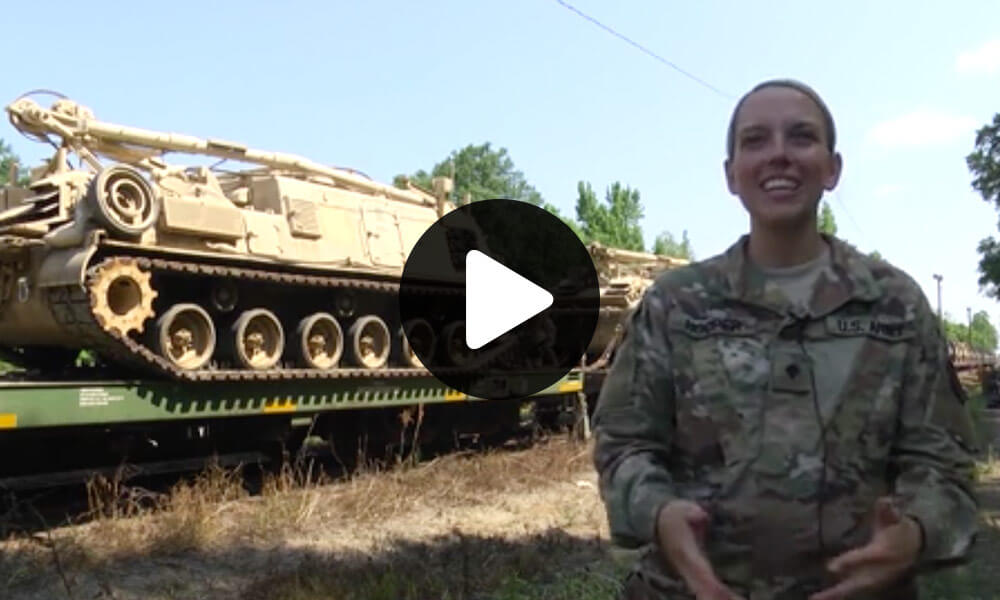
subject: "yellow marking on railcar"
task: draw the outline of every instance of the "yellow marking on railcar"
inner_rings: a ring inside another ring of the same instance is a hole
[[[13,413],[4,413],[0,415],[0,429],[11,429],[17,427],[17,414]]]
[[[456,390],[450,389],[446,389],[444,396],[445,401],[458,401],[466,399],[467,397],[465,393]]]
[[[262,412],[267,414],[276,413],[280,413],[295,412],[297,409],[297,405],[290,398],[285,400],[280,400],[276,402],[272,401],[266,402]]]
[[[578,392],[582,390],[583,386],[581,381],[567,381],[559,385],[558,390],[559,393],[565,393]]]

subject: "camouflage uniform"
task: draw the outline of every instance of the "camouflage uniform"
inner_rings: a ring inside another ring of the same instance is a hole
[[[823,567],[830,558],[870,541],[872,510],[877,497],[893,494],[903,513],[916,519],[924,530],[924,543],[915,571],[965,558],[977,530],[977,504],[972,488],[974,437],[963,394],[948,358],[937,320],[919,286],[901,270],[865,256],[844,242],[825,236],[831,247],[830,265],[818,275],[809,304],[796,309],[780,290],[746,261],[745,236],[722,255],[660,275],[633,316],[602,391],[594,417],[595,459],[614,544],[641,550],[629,585],[636,597],[670,599],[691,598],[680,578],[660,555],[655,536],[656,515],[665,501],[682,498],[700,503],[712,516],[704,551],[720,579],[751,600],[799,600],[834,583]],[[912,575],[895,587],[870,596],[879,598],[916,598]]]

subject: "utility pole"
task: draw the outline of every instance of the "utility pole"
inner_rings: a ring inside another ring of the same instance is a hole
[[[967,307],[968,328],[967,335],[967,342],[970,350],[972,346],[972,328],[971,330],[972,318],[971,307]]]
[[[942,275],[938,274],[933,275],[937,283],[937,309],[939,322],[939,326],[943,329],[942,311],[941,304],[941,287]]]

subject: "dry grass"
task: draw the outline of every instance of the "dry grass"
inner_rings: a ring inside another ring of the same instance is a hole
[[[211,466],[193,480],[178,483],[164,495],[153,495],[101,478],[88,483],[88,497],[92,522],[78,530],[77,543],[87,548],[90,560],[99,563],[112,561],[124,556],[143,556],[153,554],[170,555],[208,547],[226,538],[226,522],[218,517],[234,506],[234,502],[246,496],[238,471]]]
[[[87,483],[89,521],[83,525],[57,529],[27,537],[11,537],[0,550],[0,589],[9,589],[22,584],[31,584],[51,576],[53,568],[68,589],[72,588],[72,578],[81,572],[101,569],[120,562],[155,556],[171,556],[193,551],[202,551],[225,543],[231,533],[225,520],[218,518],[246,495],[237,472],[211,467],[191,481],[178,483],[167,494],[156,494],[123,485],[118,480],[98,477]]]
[[[986,449],[983,458],[976,462],[976,468],[975,473],[977,481],[981,483],[987,483],[1000,479],[1000,457],[998,457],[992,443]]]
[[[431,589],[463,590],[470,584],[449,582],[425,566],[427,556],[452,565],[463,555],[472,566],[469,577],[480,584],[533,577],[540,569],[517,567],[546,561],[555,547],[575,544],[590,560],[601,536],[599,508],[593,483],[577,480],[589,470],[589,446],[555,439],[531,450],[452,454],[415,466],[383,470],[367,467],[345,480],[331,483],[289,468],[265,480],[260,495],[248,497],[237,471],[214,468],[158,497],[111,481],[94,481],[88,488],[93,520],[85,525],[55,529],[45,535],[12,539],[0,546],[0,589],[13,593],[43,590],[64,595],[75,591],[91,597],[105,589],[117,590],[116,598],[130,597],[123,590],[139,588],[143,598],[166,592],[217,597],[252,595],[277,598],[293,582],[317,588],[339,581],[350,587],[362,580],[397,591],[393,580],[420,581],[415,597],[439,597]],[[170,570],[202,572],[205,580],[228,581],[227,587],[207,594],[197,578],[170,576]],[[322,579],[309,578],[318,564],[324,565]],[[576,503],[559,501],[568,493],[578,495]]]
[[[333,490],[330,497],[336,504],[340,514],[349,516],[351,521],[363,524],[382,520],[417,508],[483,502],[495,495],[534,489],[581,472],[589,468],[589,447],[559,441],[543,446],[544,451],[493,451],[485,453],[462,453],[440,457],[411,469],[365,472]]]

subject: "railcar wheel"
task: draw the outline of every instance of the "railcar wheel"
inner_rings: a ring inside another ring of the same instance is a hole
[[[213,355],[216,344],[216,332],[211,319],[206,311],[196,304],[184,303],[174,305],[157,319],[155,340],[158,353],[176,367],[187,370],[195,370],[204,366]]]
[[[160,203],[151,186],[139,171],[131,167],[119,164],[104,169],[92,182],[88,190],[88,199],[100,223],[108,227],[111,232],[119,236],[129,238],[137,238],[157,220],[160,210]]]
[[[280,322],[271,311],[261,308],[244,311],[232,326],[231,333],[235,348],[235,358],[242,367],[257,370],[269,369],[276,365],[284,350],[284,333]]]
[[[432,356],[436,342],[436,338],[432,326],[424,319],[413,319],[404,324],[400,331],[400,344],[402,359],[409,367],[423,368],[425,366],[418,356]]]
[[[331,314],[321,312],[313,314],[302,319],[297,328],[298,351],[300,359],[306,367],[320,369],[328,369],[337,366],[344,350],[344,338],[342,330],[335,318]]]
[[[443,329],[442,336],[442,342],[444,357],[448,363],[457,366],[463,366],[469,361],[472,355],[472,351],[467,345],[465,340],[466,332],[464,321],[456,321],[448,325]]]
[[[349,329],[348,336],[348,352],[350,360],[353,365],[369,369],[376,369],[385,366],[388,361],[391,348],[391,336],[389,328],[382,319],[374,315],[366,315],[357,319]]]

